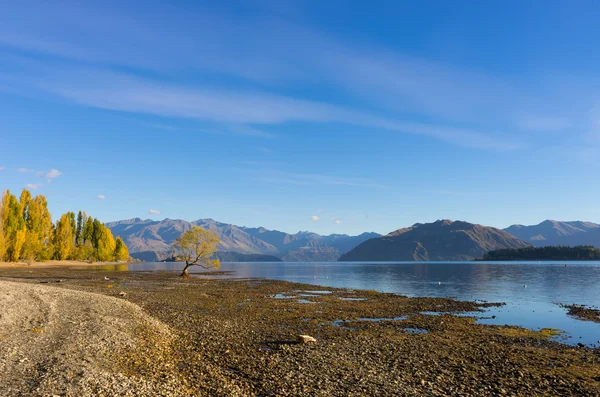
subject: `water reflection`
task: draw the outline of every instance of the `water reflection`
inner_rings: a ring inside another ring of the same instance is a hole
[[[120,271],[128,271],[130,265],[128,264],[97,264],[99,265],[89,266],[72,266],[71,268],[77,269],[81,269],[89,271],[89,270],[102,271],[107,271],[111,272]]]
[[[492,309],[481,322],[501,325],[505,324],[518,325],[533,329],[544,328],[558,328],[567,332],[571,343],[597,344],[600,337],[600,324],[576,320],[566,315],[566,311],[555,303],[580,304],[591,306],[600,306],[600,262],[563,262],[463,262],[353,263],[332,262],[322,263],[223,263],[220,270],[235,272],[233,277],[248,278],[266,278],[341,288],[363,289],[397,293],[409,296],[454,297],[461,300],[480,300],[492,302],[507,302],[506,306]],[[129,270],[156,270],[181,271],[182,265],[178,263],[149,263],[129,266]]]

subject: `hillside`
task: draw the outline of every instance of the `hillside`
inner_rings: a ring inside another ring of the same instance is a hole
[[[484,261],[513,261],[517,260],[534,261],[582,261],[591,260],[595,261],[600,260],[600,249],[590,246],[578,246],[574,247],[556,246],[547,246],[545,247],[532,247],[517,249],[503,249],[489,252],[481,259]]]
[[[440,220],[434,223],[424,224],[416,224],[411,227],[399,229],[384,236],[367,240],[339,258],[340,261],[432,261],[455,260],[470,260],[481,257],[488,251],[506,248],[524,248],[530,245],[505,232],[498,229],[460,221]]]
[[[570,222],[547,220],[537,225],[526,226],[522,225],[513,225],[505,229],[506,232],[536,247],[553,246],[572,246],[591,245],[600,248],[600,225],[590,222],[574,221]]]
[[[144,261],[156,261],[163,260],[171,255],[170,248],[175,239],[183,232],[187,231],[194,225],[216,232],[222,239],[218,250],[228,253],[226,258],[245,258],[245,260],[259,260],[263,254],[289,261],[336,261],[340,256],[364,241],[381,235],[374,233],[364,233],[358,236],[350,236],[342,234],[336,234],[324,236],[309,232],[299,232],[295,234],[290,234],[261,227],[257,228],[241,227],[216,221],[211,219],[203,219],[192,222],[181,220],[165,219],[161,221],[135,219],[112,222],[105,224],[116,236],[120,236],[128,245],[131,256]],[[235,254],[245,254],[240,256]]]

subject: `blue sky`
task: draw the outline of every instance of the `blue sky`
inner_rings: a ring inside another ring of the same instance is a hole
[[[236,225],[259,226],[291,232],[309,230],[324,233],[388,232],[418,222],[449,218],[502,227],[515,223],[534,224],[546,219],[600,221],[600,99],[599,4],[594,2],[543,1],[383,2],[314,1],[172,2],[44,2],[0,1],[0,187],[18,191],[27,186],[48,197],[54,218],[66,210],[83,209],[105,221],[136,217],[197,219],[209,217]]]

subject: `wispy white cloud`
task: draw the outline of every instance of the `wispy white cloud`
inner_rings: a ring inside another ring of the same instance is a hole
[[[62,174],[63,173],[56,169],[52,169],[45,173],[45,177],[49,179],[54,179],[60,177]]]
[[[227,133],[235,135],[246,136],[251,136],[265,138],[274,138],[275,134],[265,131],[259,128],[247,125],[227,125],[226,128]]]
[[[261,124],[278,124],[292,121],[311,122],[338,122],[359,125],[366,129],[381,128],[403,133],[423,135],[468,147],[505,150],[520,147],[524,138],[520,137],[521,130],[565,130],[574,127],[581,114],[569,111],[570,102],[556,100],[557,96],[503,76],[409,55],[367,43],[363,45],[340,42],[308,26],[299,26],[281,18],[221,15],[213,10],[179,10],[172,6],[161,4],[162,12],[151,13],[124,5],[114,9],[109,5],[96,3],[91,5],[77,2],[66,7],[36,6],[35,12],[23,6],[13,5],[4,8],[5,24],[0,27],[0,44],[26,52],[51,54],[65,62],[57,67],[63,74],[34,66],[29,70],[21,67],[13,79],[32,83],[46,95],[50,93],[82,105],[128,112],[201,119],[221,124],[213,132],[225,131],[260,136],[273,135],[261,130]],[[111,65],[153,70],[153,75],[169,76],[181,70],[190,70],[218,77],[227,76],[244,81],[245,92],[217,83],[205,87],[177,86],[105,72]],[[356,105],[281,95],[281,87],[301,88],[306,83],[324,85]],[[94,64],[106,69],[91,70],[83,64]],[[157,20],[160,14],[173,16],[168,20]],[[7,87],[14,92],[24,92],[16,87]],[[105,16],[90,20],[89,15]]]
[[[155,209],[150,209],[148,213],[152,215],[155,215],[160,214],[160,211]]]
[[[34,170],[22,167],[23,168],[18,168],[16,171],[20,173],[24,173],[35,172]]]
[[[106,200],[107,197],[104,195],[103,195],[100,194],[96,196],[97,199],[102,200]]]
[[[42,184],[28,184],[24,187],[27,189],[32,190],[36,190],[43,186]]]
[[[317,222],[321,219],[319,218],[321,217],[314,215],[310,217],[310,220],[313,222]]]
[[[332,220],[334,223],[339,225],[344,223],[345,222],[341,219],[336,218],[332,218]]]
[[[92,7],[74,4],[68,10],[45,7],[33,14],[14,6],[6,12],[22,22],[0,28],[1,42],[8,46],[35,51],[49,52],[74,61],[84,60],[89,63],[158,68],[164,72],[183,66],[208,73],[227,74],[268,83],[274,78],[278,85],[284,80],[292,85],[321,79],[368,105],[379,104],[388,116],[375,118],[358,105],[359,109],[336,104],[279,95],[257,89],[242,91],[229,88],[178,86],[85,67],[78,63],[56,65],[54,71],[45,63],[40,66],[31,62],[14,77],[20,82],[29,81],[34,87],[82,105],[127,112],[152,114],[161,116],[195,118],[220,123],[230,132],[261,136],[272,135],[259,128],[259,124],[278,124],[292,121],[313,122],[337,122],[355,124],[368,128],[383,128],[395,125],[393,131],[424,135],[457,144],[481,148],[514,147],[516,137],[503,132],[490,136],[488,131],[471,128],[460,133],[447,127],[440,117],[466,119],[473,115],[483,117],[482,105],[495,114],[499,112],[498,97],[508,97],[512,91],[504,88],[506,84],[476,73],[453,70],[424,60],[410,58],[383,50],[359,48],[339,43],[310,29],[272,19],[233,19],[207,11],[191,16],[170,8],[178,23],[154,24],[150,15],[123,7],[116,10],[99,6]],[[76,17],[90,14],[116,15],[109,26],[89,20],[84,24]],[[414,123],[405,122],[407,109],[438,119],[435,123]],[[190,36],[206,38],[200,42],[188,40]],[[53,24],[40,15],[53,15]],[[201,60],[188,54],[205,53]],[[270,25],[273,29],[256,28]]]
[[[362,187],[383,188],[384,186],[372,180],[361,178],[347,178],[321,174],[300,173],[290,172],[274,169],[258,169],[254,170],[240,169],[240,171],[248,174],[256,179],[271,183],[280,184],[303,185],[347,186],[348,187]]]
[[[319,122],[340,120],[351,114],[346,111],[328,104],[257,92],[243,92],[231,90],[218,90],[200,87],[196,88],[165,84],[115,73],[96,72],[88,70],[80,73],[72,72],[63,76],[57,75],[49,82],[39,83],[38,87],[81,105],[120,111],[151,114],[170,117],[194,118],[233,125],[256,124],[275,124],[290,121],[300,121]]]
[[[177,130],[177,128],[173,126],[165,124],[159,123],[149,123],[143,122],[143,124],[151,128],[169,131],[173,131]]]
[[[0,166],[0,171],[6,170],[4,169],[7,167],[3,166]]]
[[[516,116],[517,125],[523,129],[533,131],[555,131],[564,130],[573,127],[574,122],[565,117],[558,117],[550,115],[524,114]]]
[[[403,133],[429,136],[463,146],[481,148],[506,150],[520,146],[513,136],[509,140],[505,134],[485,132],[472,129],[449,127],[441,124],[408,122],[400,121],[390,117],[374,116],[356,109],[352,109],[326,103],[255,92],[228,91],[168,85],[112,73],[92,72],[93,78],[87,73],[80,74],[79,79],[75,73],[69,73],[68,81],[55,78],[52,83],[41,83],[40,87],[71,101],[88,106],[120,111],[142,113],[171,117],[195,118],[212,122],[225,123],[230,131],[259,136],[269,135],[246,124],[277,124],[295,121],[319,123],[324,122],[335,122],[357,125],[368,128],[378,128]]]
[[[522,143],[518,140],[514,139],[507,139],[503,134],[495,132],[484,132],[463,128],[455,128],[446,126],[430,124],[410,122],[399,122],[388,120],[375,118],[365,120],[363,125],[373,125],[383,129],[412,134],[423,135],[439,139],[445,141],[463,146],[483,149],[506,150],[511,150],[521,147]]]

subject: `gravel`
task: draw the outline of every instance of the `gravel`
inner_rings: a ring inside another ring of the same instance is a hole
[[[69,396],[124,395],[131,396],[170,395],[169,390],[177,388],[178,384],[161,384],[151,379],[126,375],[118,370],[117,360],[130,354],[143,345],[143,338],[150,335],[155,344],[170,345],[172,333],[166,325],[149,316],[138,306],[123,300],[86,292],[67,290],[45,285],[34,285],[0,280],[0,396],[54,395]]]
[[[0,395],[95,395],[326,396],[496,396],[600,396],[600,350],[568,346],[548,340],[548,334],[516,327],[479,325],[473,319],[449,314],[482,310],[478,303],[436,298],[412,298],[375,292],[325,288],[269,280],[201,279],[181,279],[171,273],[112,272],[84,270],[37,269],[33,270],[0,269],[0,277],[16,279],[20,284],[0,281],[0,295],[6,295],[5,286],[13,298],[0,298],[1,303],[12,307],[0,320],[2,365],[0,369]],[[309,289],[332,292],[301,297],[312,304],[299,303],[297,298],[275,299],[281,296],[294,296]],[[316,342],[303,344],[298,341],[299,334],[314,337]]]

